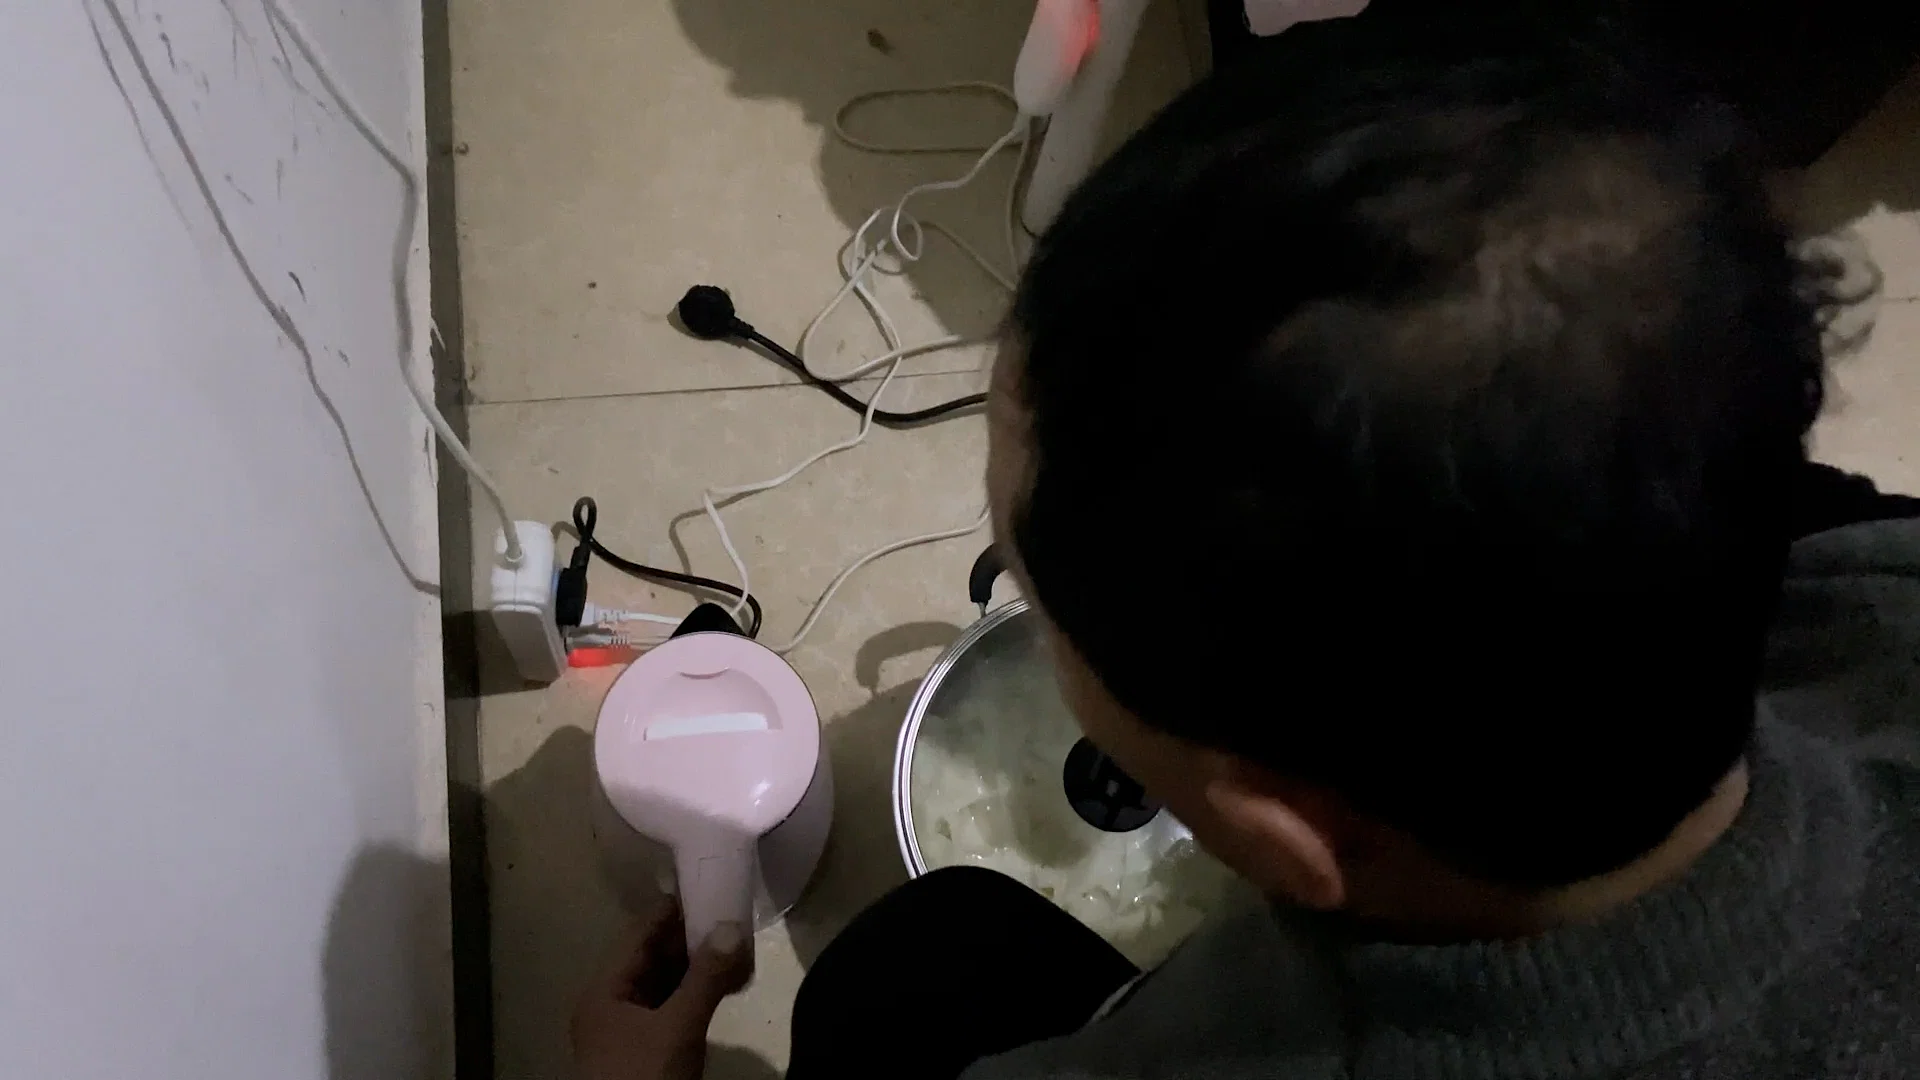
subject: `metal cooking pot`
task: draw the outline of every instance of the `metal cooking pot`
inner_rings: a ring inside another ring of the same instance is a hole
[[[916,877],[942,865],[965,861],[1072,882],[1064,897],[1037,879],[1026,882],[1101,933],[1138,963],[1154,963],[1198,921],[1198,909],[1209,909],[1230,890],[1231,875],[1193,845],[1190,834],[1114,764],[1083,738],[1055,687],[1038,616],[1022,598],[989,609],[992,587],[1004,568],[995,548],[986,549],[969,574],[969,595],[982,614],[933,664],[910,703],[896,746],[892,793],[896,834],[908,873]],[[916,764],[924,759],[936,807],[949,796],[940,777],[980,774],[983,811],[952,815],[968,823],[966,837],[941,814],[919,804]],[[1140,909],[1139,927],[1126,912]],[[930,858],[930,846],[945,855]]]
[[[989,545],[976,560],[969,574],[969,596],[981,616],[937,658],[911,700],[897,741],[892,784],[893,807],[897,839],[910,877],[919,877],[929,870],[921,851],[912,810],[912,765],[921,727],[942,685],[969,652],[990,636],[1014,646],[1020,639],[1038,638],[1027,600],[1019,597],[989,611],[993,586],[1005,568],[997,548]]]

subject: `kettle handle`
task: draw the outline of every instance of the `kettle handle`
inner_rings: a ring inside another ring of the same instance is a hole
[[[750,935],[754,932],[754,898],[757,887],[757,840],[747,840],[741,844],[683,844],[674,848],[675,869],[689,955],[698,950],[717,925],[728,921],[739,925],[743,934]]]
[[[1006,571],[1006,565],[998,544],[989,544],[973,562],[968,577],[968,598],[978,607],[981,614],[985,614],[991,601],[993,587],[998,578]]]

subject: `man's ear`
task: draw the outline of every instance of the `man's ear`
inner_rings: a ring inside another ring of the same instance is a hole
[[[1311,909],[1334,910],[1346,904],[1347,883],[1336,854],[1340,812],[1327,798],[1302,785],[1291,783],[1266,769],[1238,758],[1221,754],[1203,795],[1226,835],[1215,840],[1232,844],[1236,849],[1227,860],[1267,896],[1284,897]]]

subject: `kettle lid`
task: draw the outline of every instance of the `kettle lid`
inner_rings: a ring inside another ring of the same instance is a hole
[[[596,772],[612,806],[633,828],[667,842],[712,825],[748,837],[764,834],[792,814],[812,781],[821,749],[818,713],[804,682],[778,654],[749,638],[725,632],[699,632],[672,638],[637,658],[612,684],[601,706],[594,738]]]

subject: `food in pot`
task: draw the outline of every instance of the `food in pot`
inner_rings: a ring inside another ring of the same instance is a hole
[[[1080,734],[1058,691],[1039,643],[1008,622],[978,642],[940,685],[921,724],[910,767],[910,795],[917,844],[928,869],[961,864],[981,865],[1006,873],[1042,893],[1144,967],[1154,965],[1242,886],[1164,810],[1132,832],[1105,832],[1083,821],[1069,803],[1062,785],[1063,764]]]

